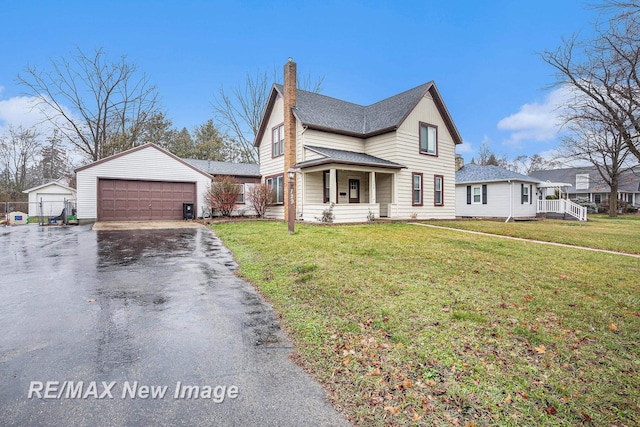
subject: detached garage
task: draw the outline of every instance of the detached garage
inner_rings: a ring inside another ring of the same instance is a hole
[[[179,220],[183,218],[182,208],[184,203],[194,203],[194,212],[199,212],[200,207],[205,205],[204,195],[213,177],[154,144],[146,144],[76,169],[77,179],[77,218],[84,223],[98,221],[172,220]]]
[[[22,192],[28,194],[28,215],[31,217],[44,216],[42,217],[58,216],[64,208],[64,204],[65,200],[75,200],[76,197],[75,190],[63,184],[59,181],[53,181],[42,185],[25,190]]]

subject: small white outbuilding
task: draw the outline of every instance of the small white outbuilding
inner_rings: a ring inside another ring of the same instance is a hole
[[[456,172],[456,217],[494,218],[505,218],[510,219],[535,217],[537,212],[538,188],[540,180],[495,166],[488,165],[484,166],[472,164],[467,164]]]
[[[46,217],[56,216],[60,215],[64,207],[65,200],[75,200],[76,196],[76,191],[58,181],[51,181],[51,182],[22,191],[27,194],[29,203],[28,212],[29,217],[41,216]]]

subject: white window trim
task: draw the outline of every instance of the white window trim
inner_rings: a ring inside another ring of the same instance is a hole
[[[472,186],[472,196],[471,200],[472,204],[482,204],[482,186]],[[478,189],[478,196],[479,198],[477,202],[475,199],[475,195],[476,197],[475,190]]]

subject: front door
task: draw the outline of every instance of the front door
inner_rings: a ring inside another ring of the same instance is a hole
[[[349,179],[349,203],[360,203],[360,180],[358,179]]]

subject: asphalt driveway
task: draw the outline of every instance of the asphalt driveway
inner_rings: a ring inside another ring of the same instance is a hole
[[[326,402],[323,389],[288,359],[292,347],[278,326],[271,309],[251,287],[232,274],[235,264],[229,252],[209,229],[93,231],[88,227],[44,227],[30,226],[0,228],[0,426],[82,426],[87,425],[120,426],[124,425],[253,426],[347,425],[345,419]]]

